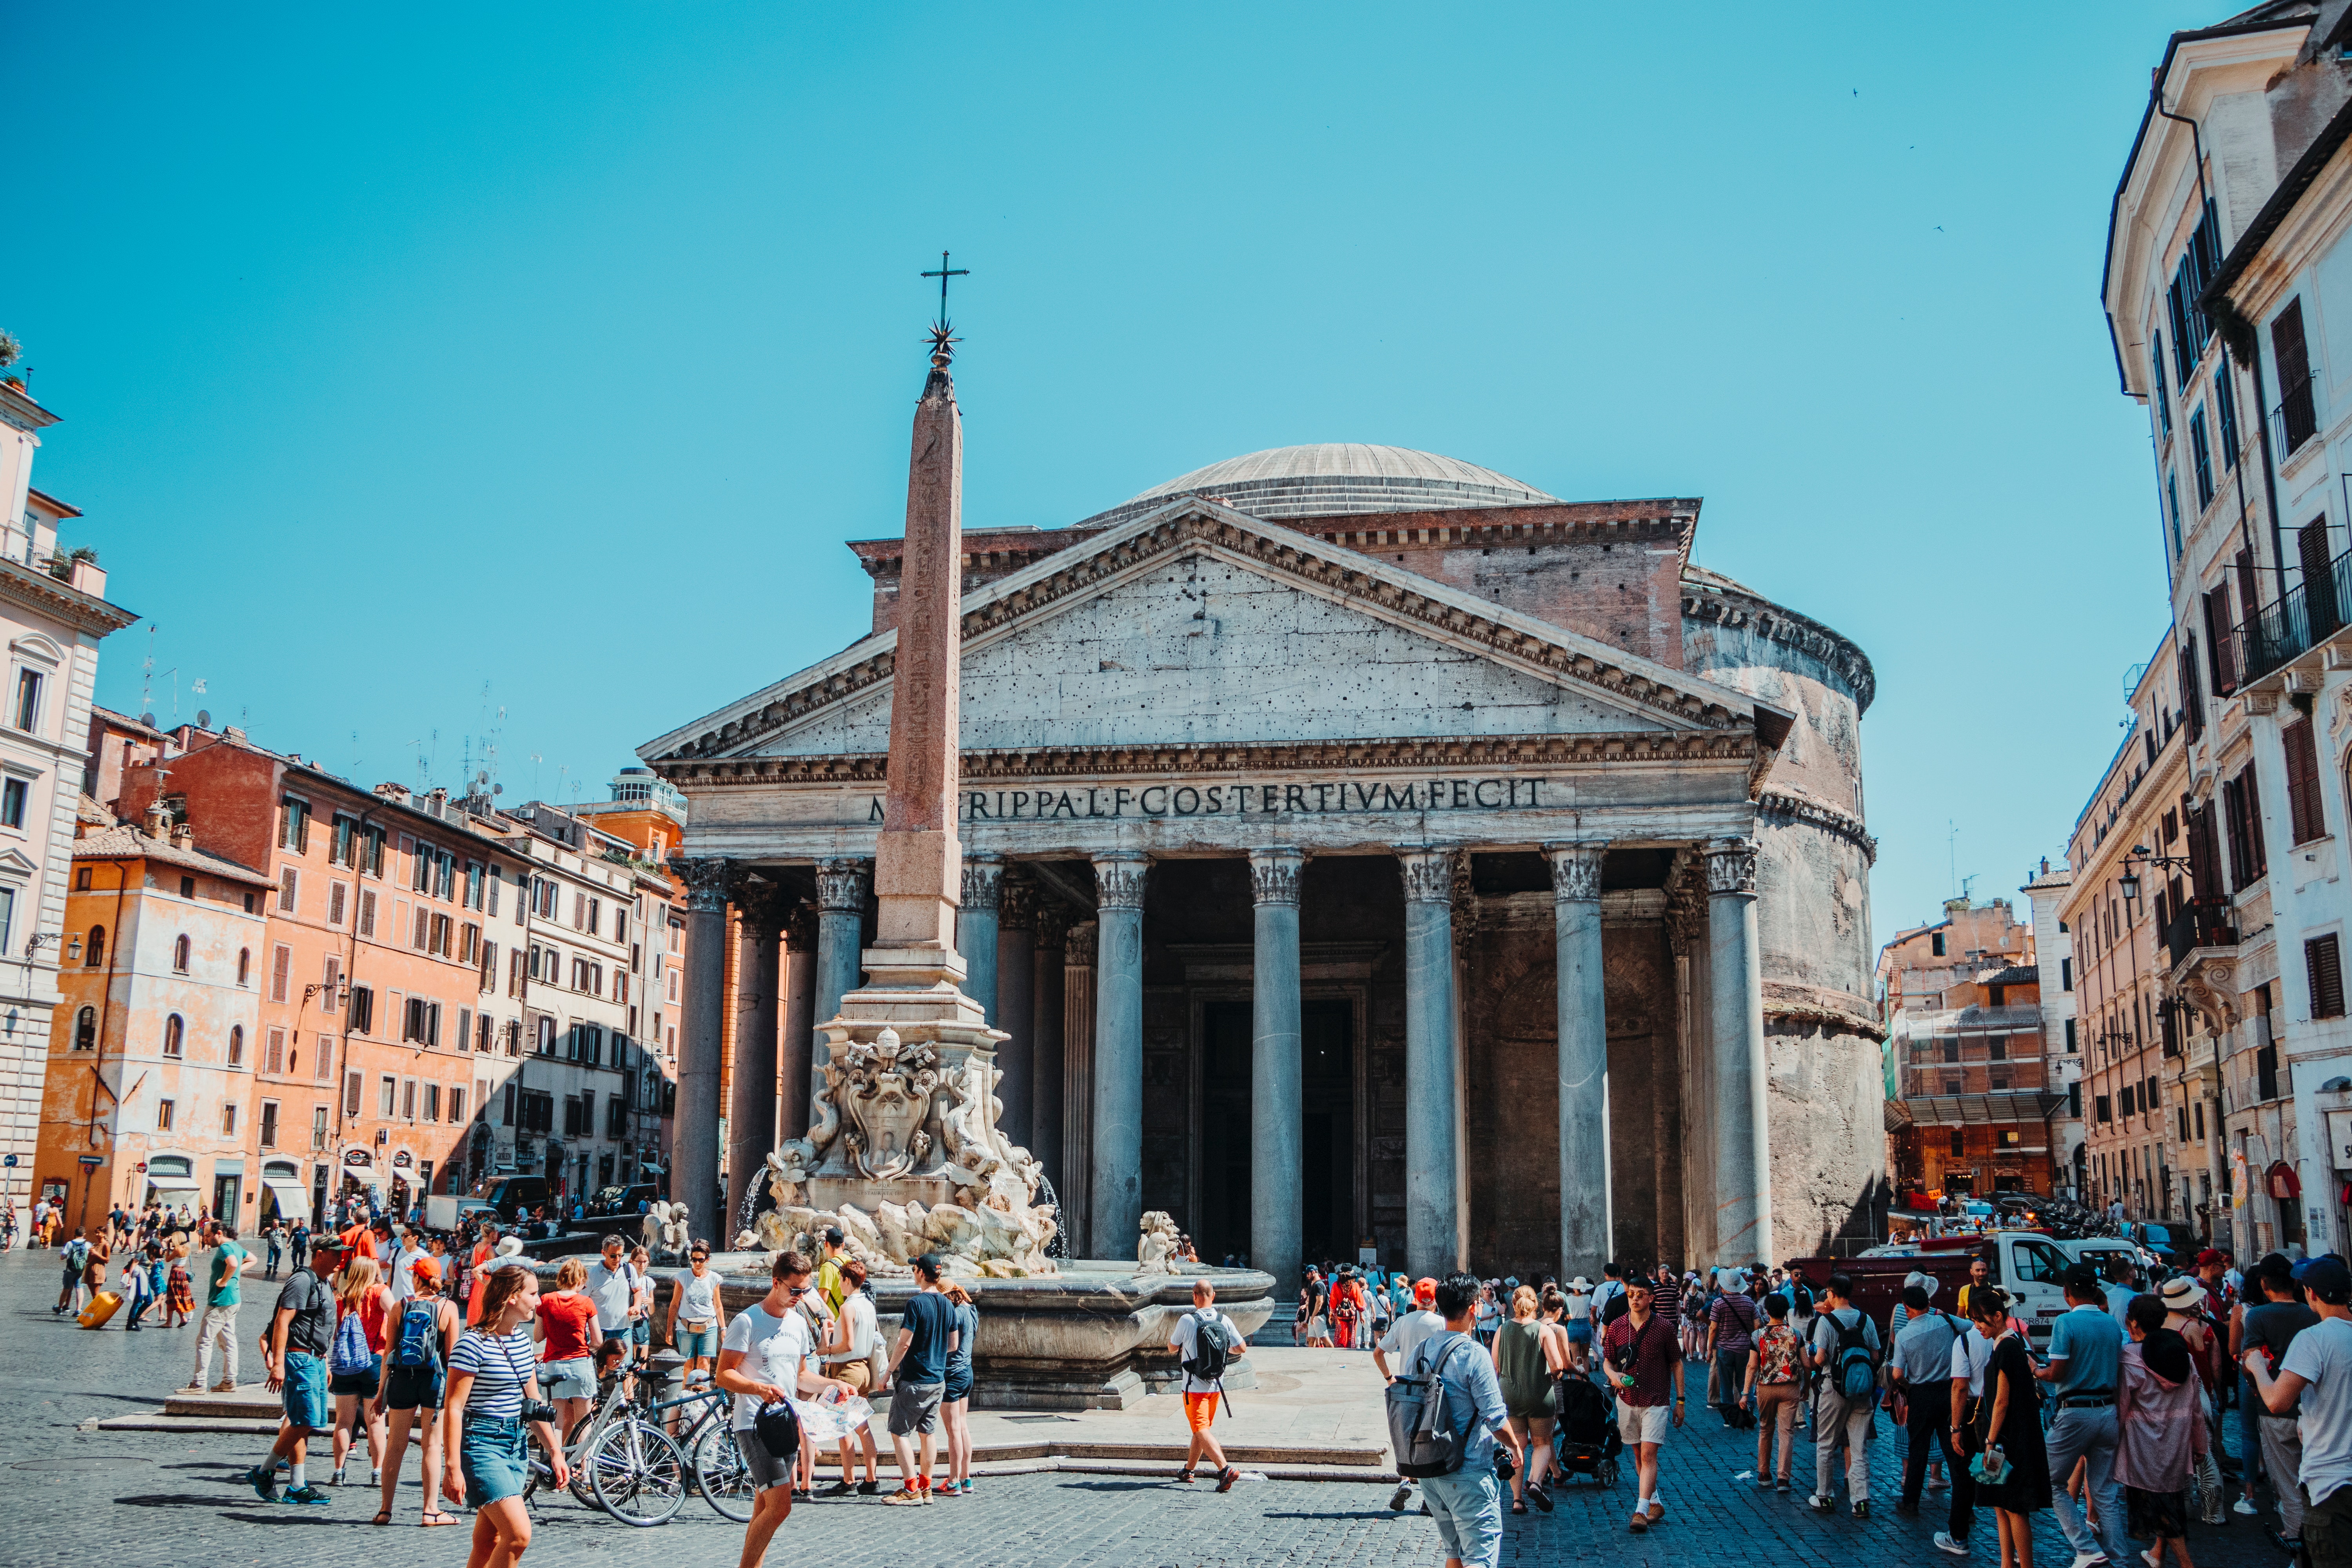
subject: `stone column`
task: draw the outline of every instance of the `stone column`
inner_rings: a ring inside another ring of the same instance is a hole
[[[733,862],[716,858],[673,860],[672,868],[688,885],[687,947],[669,1193],[671,1200],[686,1204],[696,1225],[709,1226],[724,1197],[719,1187],[720,1075],[726,1010],[727,902],[736,875]]]
[[[786,922],[784,935],[783,1014],[779,1060],[779,1137],[787,1140],[804,1137],[809,1130],[813,1090],[817,916],[814,907],[802,900],[795,904]]]
[[[1607,1033],[1601,897],[1604,844],[1582,843],[1547,846],[1555,894],[1560,1271],[1564,1279],[1579,1275],[1596,1279],[1613,1254]]]
[[[1055,1185],[1057,1197],[1069,1190],[1065,1184],[1063,1127],[1065,1115],[1065,946],[1070,924],[1066,908],[1055,898],[1041,893],[1037,900],[1033,956],[1032,1014],[1031,1127],[1028,1146]]]
[[[1140,1234],[1140,1124],[1142,1085],[1141,999],[1142,917],[1148,863],[1140,852],[1124,850],[1095,858],[1098,922],[1093,1072],[1093,1153],[1090,1238],[1097,1254],[1116,1258],[1133,1255]]]
[[[818,908],[813,1023],[817,1030],[840,1015],[842,997],[858,987],[863,919],[867,900],[871,862],[857,858],[833,858],[817,863]],[[812,1084],[821,1083],[823,1068],[829,1062],[829,1047],[820,1033],[812,1042]]]
[[[997,855],[978,851],[965,856],[961,870],[961,902],[956,917],[956,942],[966,967],[962,993],[980,1004],[992,1026],[998,1021],[998,927],[1003,867]]]
[[[725,1222],[709,1232],[716,1243],[729,1244],[743,1220],[743,1199],[776,1142],[778,1049],[782,981],[781,945],[785,908],[780,890],[766,883],[744,885],[738,893],[740,953],[734,1055],[730,1078],[727,1172],[728,1203]]]
[[[1756,902],[1758,847],[1752,839],[1719,841],[1707,847],[1710,1032],[1715,1075],[1717,1257],[1745,1263],[1772,1258],[1769,1151],[1767,1121],[1768,1082]]]
[[[1034,1025],[1034,1001],[1036,888],[1026,872],[1015,868],[1003,879],[996,952],[996,1001],[990,1022],[1010,1035],[996,1047],[995,1062],[1002,1074],[996,1091],[1003,1106],[997,1125],[1009,1142],[1027,1148],[1033,1140]]]
[[[1412,1274],[1443,1277],[1460,1268],[1459,1163],[1450,865],[1443,850],[1400,850],[1405,897],[1406,975],[1406,1268]]]
[[[1097,922],[1087,921],[1071,926],[1065,942],[1063,1032],[1064,1119],[1062,1134],[1065,1173],[1056,1180],[1063,1195],[1073,1258],[1094,1258],[1105,1256],[1092,1246],[1091,1198],[1094,1058],[1097,999],[1096,969]]]
[[[1298,1289],[1303,1247],[1303,1110],[1299,917],[1299,883],[1304,856],[1295,848],[1254,849],[1249,856],[1255,908],[1255,946],[1253,973],[1253,1077],[1250,1262],[1255,1268],[1275,1276],[1277,1296]]]

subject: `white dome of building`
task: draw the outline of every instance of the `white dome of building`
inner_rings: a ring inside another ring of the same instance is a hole
[[[1547,503],[1557,499],[1494,470],[1440,455],[1394,447],[1348,443],[1325,443],[1269,449],[1213,463],[1147,489],[1125,503],[1087,520],[1079,526],[1109,527],[1155,509],[1179,495],[1196,494],[1222,499],[1239,510],[1260,518],[1277,519]]]

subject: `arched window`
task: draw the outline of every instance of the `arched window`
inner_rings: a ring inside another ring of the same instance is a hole
[[[248,948],[241,950],[237,960],[236,983],[241,986],[248,983],[251,961],[251,953]]]
[[[183,1055],[184,1026],[184,1019],[177,1013],[168,1016],[163,1036],[163,1055],[170,1058],[178,1058]]]
[[[242,1026],[234,1026],[230,1033],[228,1046],[228,1065],[232,1067],[242,1066],[245,1036]]]
[[[101,967],[104,961],[107,930],[101,925],[95,925],[90,929],[86,944],[85,962],[87,967]]]
[[[182,934],[175,938],[173,950],[173,965],[175,972],[184,973],[189,970],[192,953],[192,942],[189,936]]]
[[[76,1021],[74,1039],[74,1048],[78,1050],[89,1050],[94,1048],[97,1041],[97,1016],[95,1008],[86,1005],[79,1009]]]

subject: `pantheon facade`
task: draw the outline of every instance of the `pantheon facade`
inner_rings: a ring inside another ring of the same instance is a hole
[[[1256,453],[1189,473],[1070,527],[964,532],[959,832],[966,853],[958,933],[972,994],[1003,1031],[1001,1126],[1044,1162],[1078,1256],[1131,1257],[1141,1212],[1168,1210],[1209,1259],[1239,1253],[1278,1274],[1373,1248],[1386,1266],[1597,1273],[1602,1259],[1748,1262],[1864,1244],[1879,1231],[1886,1185],[1858,726],[1874,681],[1864,653],[1831,628],[1692,562],[1697,499],[1565,502],[1468,462],[1392,447],[1328,444]],[[887,743],[901,542],[852,543],[875,585],[871,635],[640,750],[690,800],[688,1017],[737,1019],[727,1129],[733,1205],[766,1149],[804,1129],[826,1021],[859,982]],[[723,963],[732,909],[741,962]]]

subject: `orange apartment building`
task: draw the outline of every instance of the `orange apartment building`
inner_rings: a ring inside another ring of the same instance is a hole
[[[523,861],[470,816],[436,795],[413,800],[396,784],[364,790],[302,761],[253,745],[235,728],[216,734],[191,728],[173,732],[173,749],[156,758],[123,760],[116,813],[142,815],[159,803],[173,821],[191,824],[203,848],[260,870],[268,884],[266,943],[254,956],[258,1014],[253,1070],[256,1097],[275,1106],[270,1146],[256,1148],[265,1183],[302,1190],[314,1215],[341,1197],[365,1195],[396,1210],[445,1185],[452,1168],[465,1163],[473,1118],[513,1070],[521,1048],[520,1025],[486,1008],[525,901],[515,892]]]
[[[1902,932],[1882,951],[1877,967],[1898,1097],[1890,1162],[1898,1206],[1918,1196],[2018,1191],[2048,1194],[2063,1178],[2054,1167],[2051,1120],[2068,1105],[2067,1094],[2051,1089],[2032,925],[2017,921],[2006,900],[1978,905],[1958,898],[1947,902],[1942,921]]]
[[[135,1209],[150,1201],[252,1221],[262,1192],[255,1152],[273,1142],[278,1103],[254,1095],[257,1023],[253,959],[265,946],[267,879],[260,871],[196,848],[189,826],[158,811],[145,825],[118,824],[86,809],[74,845],[59,973],[59,1025],[49,1042],[35,1183],[41,1195],[65,1200],[72,1223],[90,1226],[117,1203]]]

